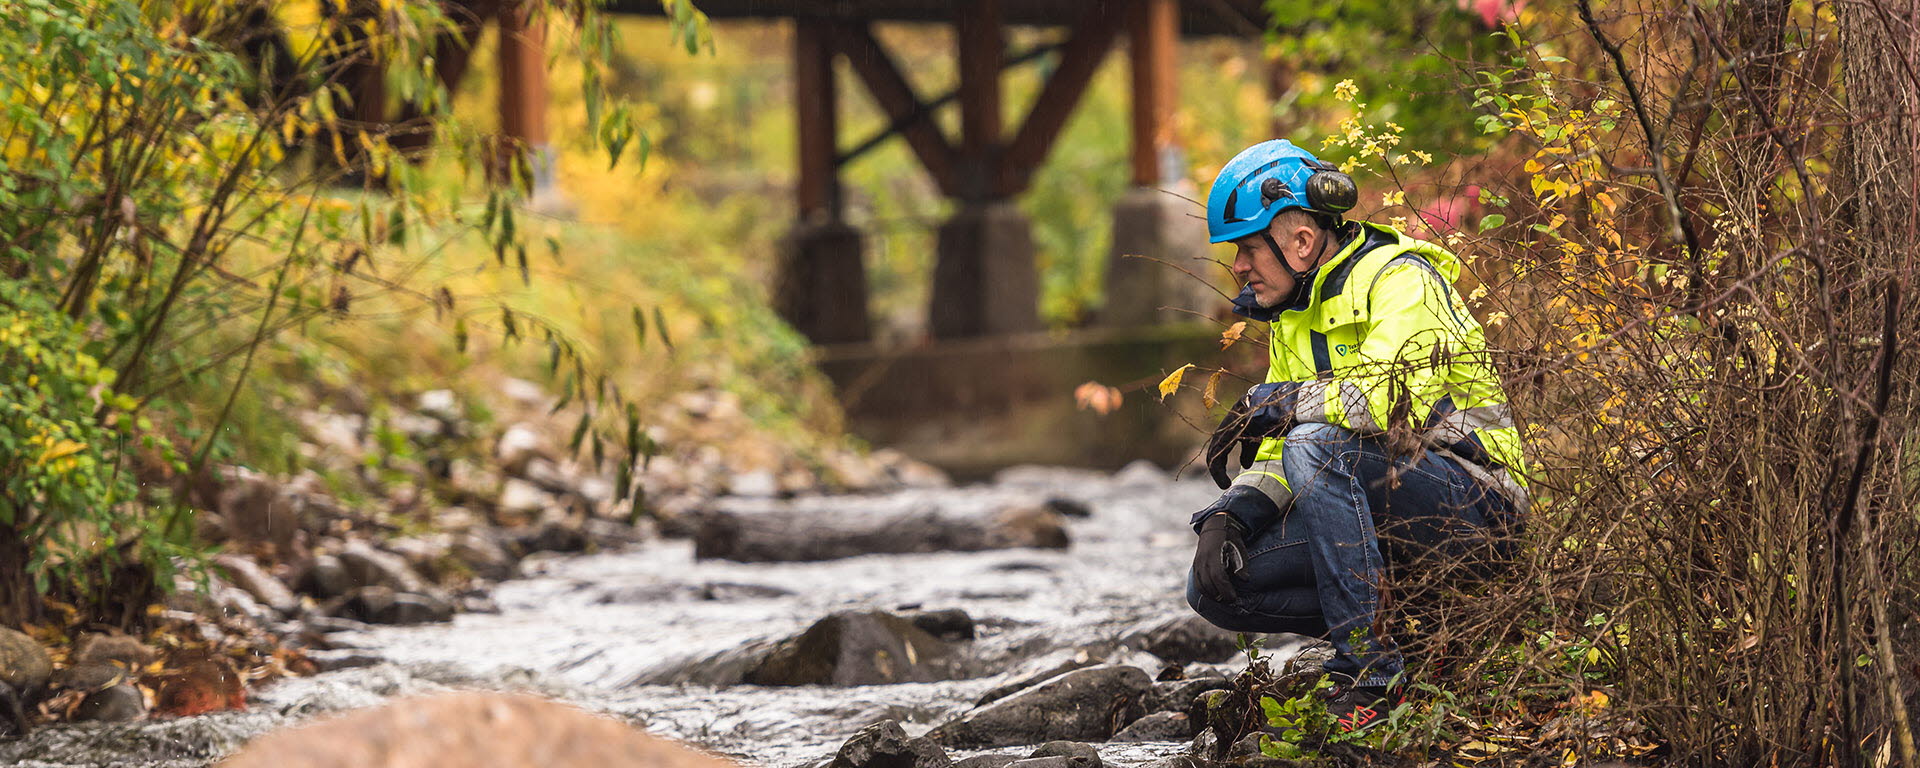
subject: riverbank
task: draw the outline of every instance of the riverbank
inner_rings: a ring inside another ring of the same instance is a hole
[[[969,711],[985,694],[1031,676],[1038,667],[1119,663],[1154,678],[1173,665],[1192,675],[1233,666],[1148,654],[1142,630],[1188,615],[1181,595],[1190,542],[1185,516],[1217,493],[1205,480],[1172,480],[1165,471],[1140,464],[1115,473],[1017,467],[978,487],[897,489],[877,494],[754,500],[753,506],[883,515],[930,509],[961,518],[1011,506],[1054,503],[1084,510],[1085,516],[1067,518],[1068,548],[874,555],[819,562],[751,563],[695,559],[690,539],[652,539],[617,552],[583,555],[535,554],[520,563],[525,577],[500,583],[489,594],[497,613],[460,613],[449,623],[355,628],[326,635],[327,643],[347,649],[334,663],[355,666],[275,683],[256,692],[248,710],[117,725],[56,725],[0,748],[0,758],[31,766],[132,765],[177,767],[210,765],[258,735],[328,713],[363,707],[410,694],[452,689],[532,691],[562,699],[753,765],[800,766],[823,760],[863,726],[892,718],[916,737]],[[872,610],[900,613],[954,609],[964,612],[973,638],[950,641],[961,679],[850,686],[656,684],[719,654],[795,635],[831,614]],[[1185,738],[1100,748],[1109,764],[1138,765],[1186,749]]]

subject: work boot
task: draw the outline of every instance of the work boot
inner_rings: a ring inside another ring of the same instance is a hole
[[[1335,685],[1325,692],[1327,699],[1326,708],[1328,713],[1335,718],[1338,728],[1343,732],[1351,733],[1363,730],[1386,720],[1392,709],[1406,700],[1399,687],[1351,685],[1351,679],[1343,675],[1334,675]]]

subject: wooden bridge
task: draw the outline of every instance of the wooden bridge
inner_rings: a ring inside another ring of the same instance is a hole
[[[870,335],[862,234],[845,221],[840,170],[894,136],[905,140],[924,170],[956,210],[941,227],[927,326],[936,338],[991,336],[1038,330],[1038,280],[1029,223],[1013,202],[1028,187],[1104,58],[1124,40],[1131,71],[1131,191],[1116,204],[1104,326],[1140,325],[1169,319],[1159,306],[1197,306],[1208,299],[1205,287],[1151,260],[1181,262],[1205,249],[1202,227],[1183,200],[1160,192],[1184,178],[1184,158],[1173,138],[1178,51],[1182,35],[1257,36],[1267,28],[1261,0],[702,0],[696,5],[712,19],[789,20],[793,26],[792,73],[799,148],[794,227],[784,242],[773,293],[777,310],[816,343],[864,342]],[[551,180],[541,108],[546,94],[539,62],[539,30],[527,28],[512,2],[501,3],[502,128],[534,153],[536,182]],[[958,84],[947,94],[917,92],[872,28],[883,21],[950,25],[954,29]],[[835,58],[844,58],[869,97],[892,119],[884,131],[848,144],[838,121],[842,94],[834,76]],[[1003,130],[1002,79],[1009,68],[1050,58],[1051,72],[1033,106],[1011,131]],[[1029,51],[1008,52],[1006,30],[1013,25],[1065,28],[1066,41]],[[662,15],[659,0],[617,0],[608,7],[615,12]],[[959,135],[949,136],[933,117],[950,104],[959,111]]]

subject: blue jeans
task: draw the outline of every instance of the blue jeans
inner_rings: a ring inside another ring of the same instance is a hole
[[[1281,464],[1295,500],[1278,521],[1247,535],[1248,579],[1237,583],[1238,601],[1228,605],[1201,594],[1190,573],[1186,598],[1196,612],[1213,624],[1229,631],[1266,633],[1285,632],[1327,638],[1337,651],[1325,669],[1353,677],[1359,685],[1384,685],[1403,668],[1401,656],[1378,626],[1383,588],[1391,567],[1402,567],[1424,557],[1467,557],[1489,554],[1495,531],[1515,523],[1518,515],[1505,495],[1478,482],[1451,459],[1431,451],[1393,463],[1377,436],[1361,437],[1342,427],[1317,422],[1296,426],[1286,435]]]

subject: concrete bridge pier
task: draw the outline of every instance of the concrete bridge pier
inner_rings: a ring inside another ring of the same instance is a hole
[[[1014,202],[1004,199],[963,204],[957,213],[939,228],[937,257],[929,313],[929,328],[936,338],[954,338],[1006,334],[1039,329],[1039,289],[1030,221]]]
[[[1208,255],[1203,210],[1188,199],[1199,195],[1185,179],[1185,161],[1173,130],[1177,94],[1178,6],[1177,0],[1137,0],[1128,10],[1128,54],[1132,83],[1130,163],[1134,187],[1114,205],[1111,256],[1108,267],[1105,306],[1098,319],[1101,325],[1120,327],[1175,323],[1193,319],[1189,312],[1207,312],[1219,307],[1220,297],[1210,285],[1222,278],[1217,267],[1203,259]]]

